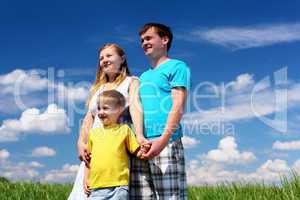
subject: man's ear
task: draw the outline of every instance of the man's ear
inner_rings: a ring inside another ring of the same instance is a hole
[[[168,44],[169,40],[169,39],[167,36],[163,36],[162,39],[163,44],[166,45]]]

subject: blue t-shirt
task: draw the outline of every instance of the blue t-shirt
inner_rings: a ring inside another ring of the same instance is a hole
[[[140,87],[139,92],[144,113],[144,117],[145,137],[149,139],[154,139],[161,136],[164,130],[172,104],[171,90],[175,87],[185,87],[188,91],[190,84],[190,70],[184,62],[178,60],[170,59],[153,69],[152,68],[143,73],[140,77]],[[183,137],[181,124],[177,129],[172,135],[171,140],[175,140],[179,137]]]

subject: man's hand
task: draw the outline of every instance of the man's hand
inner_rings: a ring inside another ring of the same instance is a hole
[[[149,151],[147,153],[143,154],[143,159],[150,159],[160,154],[163,149],[165,148],[168,143],[168,138],[169,140],[168,136],[166,139],[164,136],[161,136],[159,139],[151,142],[151,146]]]
[[[85,165],[89,168],[90,161],[91,157],[91,155],[88,151],[87,149],[87,145],[83,143],[78,143],[78,149],[79,159],[84,162],[85,162]]]

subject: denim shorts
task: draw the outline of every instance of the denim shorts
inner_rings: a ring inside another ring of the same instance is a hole
[[[125,186],[120,186],[105,188],[100,188],[92,189],[91,192],[90,197],[89,195],[88,200],[124,200],[128,200],[129,198],[129,189],[127,185]]]

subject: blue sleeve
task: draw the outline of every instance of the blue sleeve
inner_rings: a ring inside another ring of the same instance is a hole
[[[169,78],[171,88],[178,87],[185,87],[188,91],[190,88],[190,70],[187,65],[183,62],[179,62],[171,69],[170,76],[170,80]]]

